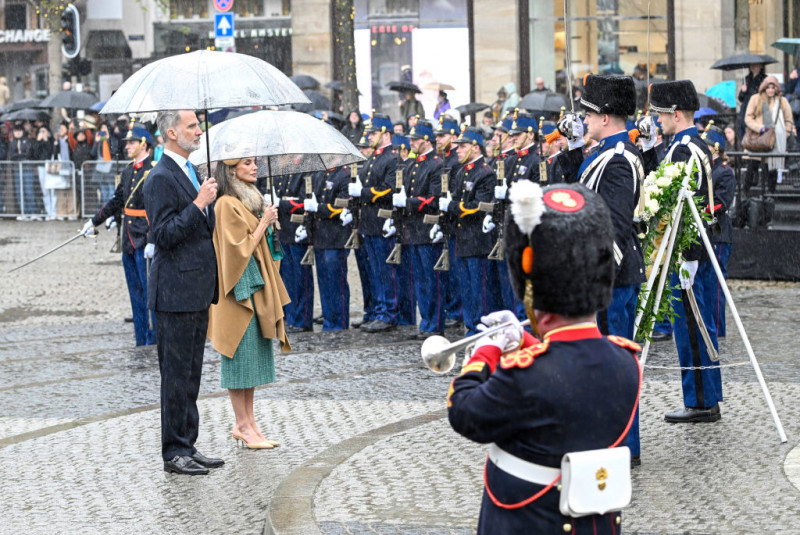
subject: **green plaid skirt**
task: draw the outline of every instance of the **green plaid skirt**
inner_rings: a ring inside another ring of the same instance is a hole
[[[250,388],[275,381],[275,374],[273,348],[273,340],[262,337],[257,315],[254,314],[232,359],[222,355],[221,370],[221,387],[225,389],[241,389]],[[252,256],[247,267],[234,289],[235,298],[239,301],[250,298],[252,304],[252,295],[264,286],[264,282],[254,258]]]

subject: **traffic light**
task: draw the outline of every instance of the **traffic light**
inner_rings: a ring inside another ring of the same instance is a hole
[[[69,4],[65,9],[61,18],[62,52],[66,58],[75,58],[80,53],[80,24],[78,11],[73,4]]]

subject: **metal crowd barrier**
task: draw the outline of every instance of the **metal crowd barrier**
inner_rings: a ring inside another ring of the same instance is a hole
[[[99,211],[103,204],[113,197],[117,182],[117,177],[131,161],[127,160],[118,160],[106,161],[101,160],[97,161],[86,161],[82,164],[80,187],[81,207],[81,218],[93,217]]]
[[[52,160],[36,161],[32,160],[18,161],[7,161],[0,161],[0,217],[9,217],[39,219],[76,218],[78,214],[75,168],[73,162]]]

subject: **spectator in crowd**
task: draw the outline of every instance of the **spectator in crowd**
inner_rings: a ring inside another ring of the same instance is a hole
[[[403,135],[405,132],[405,124],[401,122],[399,122],[393,124],[393,133],[397,135]]]
[[[8,104],[10,99],[10,91],[7,84],[7,80],[5,76],[0,76],[0,107],[4,106]]]
[[[62,121],[59,126],[55,140],[58,147],[56,155],[56,159],[62,162],[70,162],[72,159],[72,149],[69,142],[70,132],[70,123],[67,121]],[[77,219],[74,206],[72,191],[69,189],[57,189],[55,193],[57,205],[56,210],[59,219],[64,219],[68,217],[72,219]]]
[[[775,131],[775,145],[772,152],[780,154],[786,151],[788,137],[796,132],[790,106],[786,98],[782,94],[779,82],[774,76],[770,75],[765,77],[758,89],[758,93],[750,98],[745,115],[746,126],[754,132],[761,133],[772,127]],[[768,170],[768,191],[774,194],[779,176],[784,166],[784,158],[769,158],[766,163]]]
[[[113,126],[112,134],[117,140],[118,149],[116,158],[122,160],[128,159],[127,158],[124,139],[127,135],[129,128],[129,117],[125,114],[118,116]]]
[[[750,99],[759,92],[759,87],[766,77],[763,64],[751,64],[747,75],[738,95],[738,99],[741,104],[739,116],[739,138],[742,139],[745,132],[745,115]]]
[[[425,112],[422,103],[417,100],[414,91],[407,91],[405,94],[405,99],[400,106],[400,115],[404,121],[408,119],[408,117],[417,115],[421,118],[425,118]]]
[[[36,138],[32,145],[31,154],[31,159],[36,160],[50,160],[54,155],[54,149],[52,135],[50,131],[46,126],[43,125],[38,128]]]
[[[91,159],[92,155],[92,145],[90,144],[86,130],[78,130],[74,135],[75,144],[74,144],[72,152],[72,159],[75,165],[76,171],[79,171],[82,167],[84,162]]]
[[[201,130],[205,131],[214,125],[208,121],[206,114],[204,110],[201,110],[196,112]]]
[[[504,116],[505,112],[513,112],[518,105],[520,100],[515,83],[509,82],[502,87],[498,92],[498,99],[502,104],[497,118]]]
[[[533,92],[548,92],[551,90],[545,86],[544,78],[540,77],[536,77],[535,80],[535,86],[533,90]]]
[[[7,156],[9,138],[9,125],[3,120],[0,124],[0,160],[6,160]]]
[[[156,130],[154,135],[155,139],[155,145],[153,153],[153,161],[157,163],[160,159],[164,151],[164,139],[159,130]]]
[[[22,169],[16,168],[14,171],[14,186],[19,212],[18,220],[30,220],[36,211],[34,184],[34,176],[33,169],[28,166],[23,166]],[[24,124],[21,122],[14,123],[12,138],[9,147],[8,156],[8,160],[13,161],[24,161],[31,160],[32,154],[32,142],[25,134]]]
[[[361,116],[358,110],[352,110],[348,115],[346,124],[343,127],[341,131],[345,137],[346,137],[355,145],[357,144],[363,131],[363,124]]]
[[[437,105],[434,112],[434,119],[438,120],[439,116],[451,108],[450,102],[447,95],[445,91],[441,90],[439,92]]]
[[[55,142],[49,129],[44,124],[37,129],[37,136],[32,147],[32,159],[44,161],[52,160],[56,157],[58,145]],[[46,164],[38,166],[39,174],[39,178],[42,194],[42,200],[46,214],[45,219],[50,220],[55,219],[56,215],[56,199],[54,189],[47,186],[47,172],[53,172],[57,169]]]
[[[729,125],[724,128],[724,133],[726,140],[726,145],[727,149],[725,153],[729,151],[737,151],[741,150],[741,148],[734,127]],[[728,155],[725,155],[726,160]]]
[[[789,79],[786,85],[786,97],[789,101],[792,109],[796,128],[800,128],[800,70],[796,68],[789,74]]]
[[[108,162],[106,163],[98,163],[94,169],[92,176],[94,183],[98,185],[101,193],[101,201],[104,203],[111,199],[115,191],[114,176],[116,171],[112,163],[118,153],[117,139],[111,135],[111,127],[108,122],[104,121],[99,125],[91,151],[91,159],[100,162]]]

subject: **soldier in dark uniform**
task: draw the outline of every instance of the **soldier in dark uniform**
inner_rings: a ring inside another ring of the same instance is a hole
[[[409,131],[408,136],[413,152],[418,155],[405,169],[403,190],[393,195],[393,205],[399,210],[405,210],[403,258],[401,262],[410,264],[415,295],[421,318],[418,338],[423,339],[434,334],[441,334],[444,330],[444,298],[440,271],[435,271],[434,267],[441,252],[442,246],[432,244],[429,237],[430,226],[423,222],[424,215],[435,215],[439,213],[437,199],[440,193],[442,160],[436,155],[433,144],[434,134],[433,127],[429,121],[420,120]]]
[[[280,231],[279,238],[284,251],[284,257],[280,264],[280,272],[291,301],[284,309],[287,332],[305,332],[313,330],[314,287],[312,266],[300,264],[309,246],[307,230],[303,224],[290,221],[292,215],[304,216],[305,182],[305,172],[274,177],[274,199],[278,209]]]
[[[352,328],[360,328],[362,324],[370,323],[377,319],[376,312],[377,305],[371,293],[371,285],[369,281],[369,262],[366,247],[362,246],[353,250],[359,275],[360,283],[362,291],[362,298],[364,310],[363,316],[359,319],[350,320]],[[369,145],[366,132],[363,132],[361,137],[356,145],[363,156],[368,159],[372,155],[373,150]],[[352,213],[348,217],[354,217]],[[357,201],[360,202],[360,196]]]
[[[410,140],[405,135],[394,134],[392,137],[392,148],[393,152],[398,158],[399,163],[404,164],[409,158],[409,154],[411,150]]]
[[[480,203],[493,203],[496,178],[494,171],[485,163],[482,151],[483,143],[482,133],[475,127],[463,128],[456,142],[461,167],[452,184],[449,198],[439,198],[439,209],[447,213],[454,222],[456,272],[459,283],[464,322],[468,334],[476,334],[481,316],[502,308],[501,296],[496,290],[499,286],[496,267],[489,265],[488,255],[495,244],[492,236],[482,230],[484,214],[479,207]]]
[[[701,264],[709,262],[702,240],[683,251],[684,262],[671,275],[670,284],[672,288],[674,317],[673,322],[674,335],[681,367],[708,367],[704,369],[681,370],[684,402],[684,408],[665,414],[665,420],[672,423],[695,422],[714,422],[721,418],[719,402],[723,400],[720,368],[717,362],[711,361],[697,323],[689,308],[683,305],[689,301],[685,289],[692,288],[701,314],[714,348],[718,347],[717,337],[712,308],[705,300],[706,291],[703,278],[695,276]],[[664,158],[665,162],[685,162],[696,165],[699,171],[696,180],[699,189],[694,195],[700,197],[702,204],[707,204],[708,183],[712,173],[711,164],[711,151],[706,143],[699,135],[693,121],[693,114],[699,107],[699,101],[693,83],[687,79],[679,81],[655,83],[650,88],[651,110],[658,114],[663,133],[672,136],[672,142]],[[645,166],[648,172],[657,168],[658,163],[654,147],[656,141],[652,121],[649,116],[641,119],[638,125],[644,153]]]
[[[726,142],[724,131],[715,125],[710,124],[701,136],[706,142],[713,155],[712,170],[713,191],[714,199],[714,215],[717,219],[718,231],[709,233],[709,237],[713,245],[716,258],[725,279],[727,279],[727,264],[732,251],[733,233],[733,227],[728,211],[734,200],[736,188],[736,179],[733,170],[725,164],[724,157]],[[725,307],[726,300],[715,271],[711,262],[704,262],[699,267],[697,276],[702,278],[705,292],[705,299],[711,308],[716,327],[718,338],[726,336]]]
[[[378,217],[378,209],[392,210],[392,194],[395,183],[395,173],[398,164],[396,156],[391,153],[392,122],[385,114],[374,114],[365,126],[370,146],[375,150],[365,163],[360,173],[358,183],[349,185],[349,195],[361,198],[360,228],[369,263],[369,281],[371,285],[371,293],[376,303],[375,320],[360,327],[367,332],[380,332],[394,328],[399,322],[401,291],[409,291],[409,285],[397,280],[397,271],[394,265],[385,263],[394,245],[395,236],[385,237],[384,230],[388,232],[392,221]]]
[[[506,230],[505,251],[516,295],[523,300],[534,330],[544,336],[541,343],[517,324],[479,340],[475,350],[451,385],[447,400],[449,421],[456,432],[475,442],[490,444],[484,479],[485,484],[478,526],[478,534],[621,534],[621,513],[615,512],[574,518],[560,514],[559,501],[562,488],[558,483],[562,457],[567,453],[613,447],[623,441],[637,406],[641,377],[634,343],[618,336],[602,336],[595,322],[597,312],[606,308],[611,298],[614,272],[613,229],[608,208],[597,194],[577,184],[541,187],[523,180],[511,189],[513,212]],[[512,311],[502,311],[481,319],[488,328],[515,319]]]
[[[451,229],[448,246],[449,253],[450,271],[440,272],[440,279],[444,289],[445,326],[450,328],[463,322],[462,306],[459,288],[459,281],[455,267],[455,236],[452,230],[455,222],[445,215],[446,225]],[[439,120],[434,129],[437,153],[443,162],[442,172],[448,172],[449,184],[451,186],[460,167],[457,152],[452,142],[457,140],[460,130],[458,123],[449,116],[444,114],[439,116]],[[439,230],[438,226],[434,226],[430,233],[431,240],[435,240]]]
[[[566,114],[560,122],[562,133],[567,138],[570,150],[560,156],[563,167],[570,169],[568,175],[577,176],[580,183],[598,193],[609,207],[614,229],[613,251],[616,269],[612,299],[607,310],[600,311],[598,321],[602,332],[632,339],[640,285],[646,280],[643,254],[634,221],[634,213],[639,202],[640,188],[644,175],[640,151],[630,140],[626,127],[626,117],[635,111],[635,88],[632,78],[624,76],[609,76],[587,75],[584,84],[584,92],[580,102],[586,113],[585,122],[589,137],[599,142],[593,156],[583,159],[583,122],[573,114]],[[639,464],[640,448],[638,414],[630,430],[627,444],[631,451],[634,464]]]
[[[350,181],[349,165],[315,173],[313,179],[313,198],[304,200],[304,210],[315,215],[313,241],[317,276],[323,319],[323,331],[349,329],[350,290],[347,278],[347,259],[349,252],[345,245],[351,234],[352,216],[346,208],[339,208],[335,206],[336,199],[348,199],[348,188]]]
[[[147,311],[147,261],[153,257],[155,250],[154,242],[149,241],[149,224],[144,207],[144,183],[149,172],[155,164],[151,157],[153,142],[152,136],[146,129],[139,127],[132,127],[124,138],[128,158],[134,162],[124,169],[113,196],[90,221],[85,224],[82,232],[86,235],[94,232],[94,228],[110,217],[118,218],[123,215],[122,238],[122,260],[132,308],[136,346],[156,344],[155,317],[152,311]]]
[[[516,158],[512,168],[506,170],[507,181],[509,186],[518,180],[526,179],[536,182],[540,180],[539,158],[536,145],[538,128],[538,123],[535,117],[527,113],[515,111],[509,131],[509,135],[514,139],[514,146],[516,150]]]

